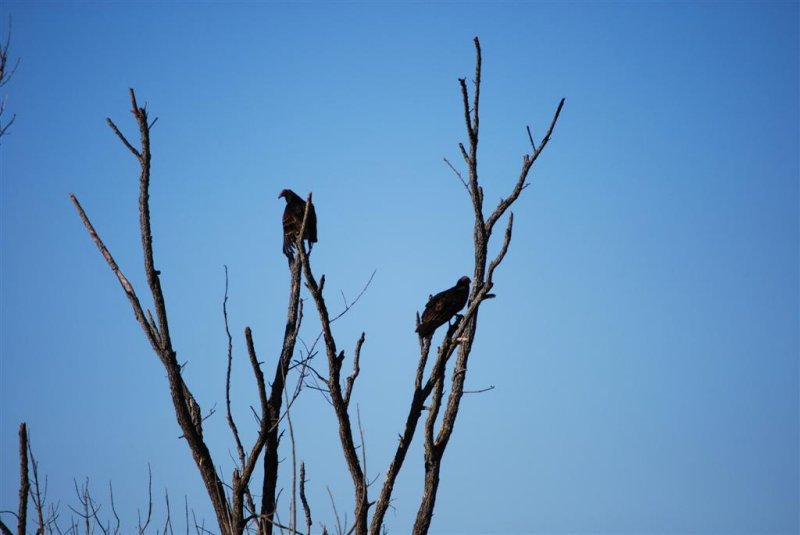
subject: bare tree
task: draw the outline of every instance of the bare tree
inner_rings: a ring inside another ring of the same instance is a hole
[[[302,304],[300,300],[300,264],[297,260],[290,265],[290,294],[283,342],[269,395],[260,363],[257,358],[251,329],[247,327],[244,334],[261,404],[259,432],[253,444],[245,450],[230,410],[230,332],[227,328],[227,310],[225,301],[223,308],[226,327],[229,338],[228,371],[226,378],[226,398],[227,420],[237,447],[239,462],[231,477],[230,494],[226,489],[203,437],[203,416],[199,405],[184,379],[170,335],[166,304],[160,281],[160,271],[155,268],[149,204],[149,187],[151,172],[151,155],[150,132],[157,119],[150,121],[147,109],[138,105],[135,94],[131,88],[130,93],[133,114],[138,126],[140,138],[140,148],[135,148],[111,119],[107,119],[108,124],[126,148],[130,151],[140,164],[139,220],[145,272],[156,316],[142,307],[139,297],[98,234],[75,195],[70,196],[84,225],[112,271],[117,277],[132,306],[134,314],[151,346],[166,370],[176,417],[204,483],[222,534],[241,534],[251,521],[257,521],[261,532],[271,535],[274,523],[278,463],[279,425],[282,418],[283,395],[302,316]],[[261,506],[257,511],[250,490],[250,482],[262,451],[264,449],[264,471]]]
[[[165,370],[177,422],[204,484],[222,535],[239,535],[245,532],[272,535],[277,527],[281,532],[304,535],[297,526],[297,488],[305,522],[305,535],[310,535],[313,523],[306,491],[306,469],[301,459],[298,476],[291,407],[309,376],[315,379],[334,410],[342,453],[353,483],[353,527],[343,525],[334,504],[337,534],[378,535],[385,532],[384,522],[396,482],[423,414],[424,478],[413,534],[424,535],[429,530],[435,506],[442,461],[459,413],[481,305],[493,296],[495,271],[503,261],[511,243],[514,217],[509,210],[527,186],[529,171],[549,141],[565,101],[561,100],[543,138],[537,144],[527,128],[531,151],[523,156],[521,169],[508,194],[490,211],[485,210],[477,163],[481,74],[481,46],[475,37],[476,64],[471,98],[466,79],[459,80],[468,143],[458,145],[467,170],[466,177],[445,159],[466,190],[475,217],[472,230],[474,250],[472,289],[463,315],[458,315],[435,350],[430,336],[419,336],[419,358],[408,412],[399,441],[375,500],[370,501],[365,438],[357,406],[354,423],[351,400],[361,367],[361,354],[367,337],[363,332],[354,345],[351,372],[343,378],[345,352],[337,342],[332,324],[350,310],[366,289],[338,314],[332,316],[325,298],[325,275],[317,278],[303,240],[313,196],[307,196],[302,222],[294,240],[297,253],[289,263],[289,295],[285,326],[269,391],[257,354],[252,330],[248,326],[243,332],[260,404],[257,436],[251,445],[244,445],[232,413],[230,396],[233,339],[228,324],[228,273],[225,267],[225,292],[222,306],[223,318],[228,343],[225,388],[226,419],[238,455],[228,485],[220,472],[203,437],[203,412],[185,381],[170,334],[166,302],[154,256],[149,201],[151,170],[151,130],[157,120],[151,120],[146,107],[139,106],[133,89],[129,96],[140,139],[135,147],[110,118],[106,122],[139,164],[139,219],[144,269],[153,310],[146,308],[89,219],[75,195],[69,194],[83,224],[128,298],[135,317]],[[37,511],[39,533],[52,532],[58,510],[44,516],[35,460],[33,492],[29,487],[27,435],[24,424],[20,427],[20,501],[17,514],[19,535],[24,535],[29,494]],[[116,520],[101,520],[87,481],[82,488],[75,484],[79,504],[67,532],[94,531],[118,534],[119,523],[110,486],[111,508]],[[281,522],[277,512],[278,456],[282,426],[288,427],[291,446],[292,485],[288,525]],[[303,315],[303,303],[300,294],[303,281],[313,301],[321,323],[321,334],[299,359],[293,360]],[[490,259],[488,252],[495,226],[509,212],[498,253]],[[328,371],[323,375],[309,364],[321,339]],[[260,495],[251,491],[251,483],[263,451],[263,475]],[[139,521],[139,534],[146,530],[152,514],[152,494],[149,488],[147,516]],[[167,510],[162,532],[173,534],[169,500],[165,495]],[[211,533],[204,525],[194,520],[196,533]],[[287,377],[294,370],[299,378],[292,389]],[[12,532],[0,521],[0,529],[4,535]],[[328,533],[323,523],[321,533]]]
[[[364,462],[358,459],[349,411],[350,394],[359,371],[359,358],[364,339],[363,333],[356,346],[353,373],[346,381],[345,394],[342,394],[341,375],[345,352],[337,350],[323,293],[324,276],[318,284],[312,272],[308,256],[303,249],[299,249],[307,286],[315,302],[322,325],[329,369],[329,377],[323,377],[338,421],[341,446],[354,484],[355,534],[380,535],[397,476],[401,469],[423,411],[427,405],[428,413],[424,428],[425,476],[422,497],[413,531],[414,535],[427,533],[432,519],[438,487],[442,459],[454,428],[464,390],[468,361],[477,329],[479,307],[485,300],[493,298],[494,273],[505,257],[511,242],[514,214],[510,212],[499,253],[489,261],[488,248],[495,226],[528,185],[527,178],[531,168],[549,141],[565,100],[560,101],[546,134],[537,146],[528,127],[531,152],[523,156],[521,169],[510,193],[501,199],[493,211],[485,215],[483,190],[479,182],[477,161],[481,72],[481,48],[477,36],[474,40],[476,60],[473,97],[471,105],[466,79],[459,79],[468,141],[468,149],[460,142],[459,148],[468,171],[467,180],[447,161],[467,190],[474,214],[473,236],[474,252],[473,285],[466,312],[458,322],[450,328],[436,351],[436,359],[426,380],[425,371],[431,348],[432,337],[420,337],[420,354],[412,397],[404,429],[394,456],[389,466],[370,523],[368,519],[369,497]],[[452,356],[457,353],[451,374],[449,394],[440,421],[439,416],[443,406],[445,372]]]

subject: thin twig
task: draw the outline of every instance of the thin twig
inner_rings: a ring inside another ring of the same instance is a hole
[[[537,152],[536,151],[536,147],[532,134],[530,126],[526,126],[527,133],[528,135],[529,141],[531,145],[533,153]]]
[[[168,493],[165,489],[165,497],[167,516],[166,514],[166,519],[163,531],[165,535],[169,532],[170,535],[174,535],[171,519],[171,510]]]
[[[223,303],[223,313],[224,325],[228,342],[227,347],[227,362],[225,392],[226,396],[226,412],[228,424],[234,437],[239,458],[239,467],[243,470],[245,463],[245,452],[239,434],[238,429],[232,416],[230,396],[232,360],[232,336],[229,328],[227,308],[228,294],[228,268],[226,264],[224,267],[225,277],[225,285]]]
[[[135,148],[132,145],[127,139],[120,131],[116,125],[111,119],[107,117],[106,120],[109,126],[121,141],[134,155],[137,159],[141,159],[142,156],[140,152]]]
[[[509,196],[501,200],[495,209],[486,221],[485,226],[487,234],[490,234],[494,226],[499,219],[511,205],[514,201],[515,202],[526,185],[525,181],[531,168],[548,143],[559,117],[565,102],[565,98],[562,98],[555,112],[548,129],[545,135],[531,155],[525,155],[520,173],[516,183],[512,191]]]
[[[289,431],[292,460],[292,495],[290,509],[291,527],[292,531],[296,531],[297,523],[297,474],[296,451],[296,445],[293,430],[293,426],[290,411],[290,405],[288,397],[288,393],[285,388],[283,390],[286,406],[285,414]]]
[[[365,480],[368,479],[367,464],[366,449],[366,442],[364,436],[364,432],[361,420],[360,409],[358,405],[356,405],[357,418],[357,422],[360,438],[360,442],[362,457],[362,464],[364,476]]]
[[[337,525],[337,535],[344,535],[342,526],[338,512],[336,506],[334,498],[329,486],[326,486],[326,489],[329,496],[334,513]]]
[[[144,535],[146,529],[149,524],[151,519],[152,509],[152,473],[150,464],[148,462],[148,504],[147,513],[144,525],[142,525],[140,515],[137,509],[137,516],[139,516],[138,529],[140,535]]]
[[[368,280],[355,299],[348,304],[345,301],[345,308],[339,313],[330,319],[330,323],[334,322],[343,316],[352,308],[356,305],[361,298],[366,292],[375,276],[377,270],[373,270]]]
[[[116,510],[115,506],[115,502],[113,492],[113,487],[110,481],[109,482],[110,506],[116,522],[114,532],[115,535],[119,533],[120,523],[120,519]]]
[[[463,390],[462,394],[478,394],[490,391],[495,389],[495,385],[489,385],[491,386],[482,389],[474,390]]]
[[[507,253],[511,241],[513,226],[513,212],[510,212],[507,226],[504,235],[504,240],[500,250],[495,258],[491,262],[487,274],[487,284],[491,285],[493,281],[494,270],[497,268],[504,258]]]
[[[29,436],[28,445],[28,451],[30,459],[30,463],[33,475],[33,479],[34,487],[31,495],[37,515],[38,527],[37,525],[36,535],[43,535],[45,530],[46,523],[43,512],[44,504],[46,499],[47,489],[45,484],[44,497],[40,488],[38,473],[38,463],[35,458]]]
[[[460,172],[453,166],[449,160],[446,157],[442,159],[444,160],[444,161],[450,168],[460,181],[464,187],[468,194],[469,194],[469,187],[467,183],[464,179]]]

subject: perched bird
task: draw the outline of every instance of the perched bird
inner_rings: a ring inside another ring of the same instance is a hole
[[[464,307],[468,298],[471,279],[464,275],[457,282],[455,286],[430,297],[421,318],[421,322],[415,331],[421,336],[424,337],[432,336],[436,329],[447,322],[458,312]]]
[[[285,198],[286,202],[286,206],[283,215],[283,229],[284,233],[283,246],[283,251],[290,263],[293,261],[293,255],[295,248],[295,243],[302,224],[307,202],[290,189],[283,189],[279,196]],[[303,239],[308,242],[310,251],[313,243],[317,242],[317,220],[313,202],[309,207],[308,215]]]

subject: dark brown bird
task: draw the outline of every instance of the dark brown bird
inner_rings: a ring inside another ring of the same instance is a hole
[[[457,282],[455,286],[430,297],[421,318],[421,321],[416,331],[420,336],[425,337],[432,336],[436,329],[447,322],[458,312],[464,307],[468,298],[471,279],[464,275]]]
[[[302,224],[307,202],[290,189],[283,189],[279,196],[285,198],[286,202],[286,206],[283,215],[283,229],[284,233],[283,246],[283,251],[291,264],[294,257],[295,243]],[[317,220],[314,205],[311,203],[309,210],[303,239],[308,242],[310,251],[313,243],[317,242]]]

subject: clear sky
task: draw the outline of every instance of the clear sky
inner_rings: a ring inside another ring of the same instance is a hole
[[[231,472],[233,446],[223,417],[226,340],[222,322],[223,264],[231,270],[229,310],[236,359],[233,379],[235,415],[252,440],[250,408],[258,398],[246,361],[242,332],[250,324],[263,361],[272,370],[280,343],[289,277],[280,247],[281,188],[314,193],[321,238],[312,256],[335,310],[340,290],[351,299],[377,269],[369,292],[335,328],[339,344],[350,351],[362,329],[368,334],[355,393],[367,439],[368,473],[382,482],[409,404],[418,352],[413,318],[428,296],[472,272],[470,206],[461,186],[441,158],[459,161],[457,143],[465,138],[457,78],[474,72],[473,36],[480,36],[484,53],[480,165],[488,206],[509,191],[528,145],[525,124],[541,136],[561,96],[568,99],[557,130],[517,205],[512,249],[497,274],[496,299],[484,305],[466,387],[496,389],[466,398],[445,459],[433,533],[797,533],[799,512],[798,275],[799,19],[798,2],[176,3],[2,3],[0,19],[13,16],[12,55],[23,57],[15,77],[2,91],[17,120],[0,147],[0,509],[16,508],[16,429],[25,420],[53,500],[74,504],[72,480],[88,477],[98,498],[107,504],[107,481],[113,481],[118,510],[130,531],[146,496],[147,464],[152,465],[157,519],[165,518],[161,495],[166,487],[174,504],[188,503],[211,524],[215,520],[174,417],[163,370],[138,327],[119,285],[89,239],[67,197],[75,192],[126,274],[144,295],[137,213],[137,164],[104,123],[107,115],[135,139],[127,89],[131,86],[159,120],[153,131],[152,224],[174,340],[188,382],[203,408],[218,410],[205,424],[206,436],[225,474]],[[308,390],[293,410],[299,455],[306,460],[314,519],[332,525],[329,485],[341,512],[351,506],[352,488],[339,447],[331,408],[317,392]],[[422,454],[417,436],[387,519],[391,534],[409,531],[422,489]],[[308,342],[319,331],[310,306],[301,335]]]

